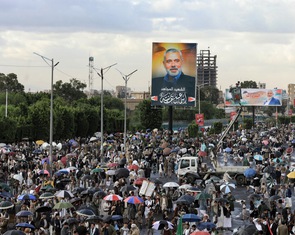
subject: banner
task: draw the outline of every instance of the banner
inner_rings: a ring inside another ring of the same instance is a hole
[[[230,89],[226,89],[225,94],[225,105],[228,106],[241,106],[239,105],[246,106],[281,106],[282,104],[282,89],[254,89],[242,88],[241,91],[241,99],[239,100],[235,99],[230,91]]]
[[[293,109],[289,109],[288,114],[290,116],[292,116],[293,111],[291,110]]]
[[[195,116],[196,124],[199,126],[204,126],[204,114],[203,113],[201,114],[196,114]]]
[[[233,120],[237,114],[237,112],[231,112],[230,115],[230,120]]]
[[[152,66],[152,81],[151,100],[153,106],[195,106],[196,102],[196,67],[197,45],[196,43],[153,43]]]

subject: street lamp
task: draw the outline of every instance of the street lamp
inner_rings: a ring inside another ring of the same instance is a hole
[[[58,61],[55,65],[54,62],[54,58],[50,59],[44,56],[34,52],[37,56],[40,56],[48,65],[47,61],[50,61],[51,63],[51,65],[49,64],[51,67],[51,90],[50,107],[50,131],[49,136],[50,134],[49,141],[50,146],[49,153],[49,165],[50,175],[52,175],[52,154],[53,130],[53,87],[54,69],[59,63]]]
[[[131,74],[125,75],[120,71],[117,69],[121,74],[123,79],[124,79],[125,83],[125,102],[124,119],[124,152],[126,152],[126,147],[127,131],[127,126],[126,122],[127,116],[127,83],[131,75],[135,73],[137,70],[137,69],[130,73]]]
[[[103,151],[104,153],[103,149],[104,137],[103,131],[104,133],[103,126],[103,117],[104,119],[103,114],[103,81],[104,75],[103,71],[107,69],[107,71],[112,67],[116,65],[118,63],[114,63],[116,64],[113,64],[107,67],[103,68],[100,69],[100,73],[98,72],[96,68],[93,68],[96,72],[101,78],[101,151],[100,153],[101,157],[100,161],[102,162],[103,156]]]
[[[210,83],[202,83],[204,84],[196,85],[198,89],[198,114],[200,114],[200,89],[201,87],[209,84]]]

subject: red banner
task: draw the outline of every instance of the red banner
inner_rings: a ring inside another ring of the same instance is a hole
[[[289,109],[288,114],[290,116],[292,116],[292,109]]]
[[[195,117],[196,124],[199,126],[204,126],[204,114],[203,113],[201,114],[196,114]]]

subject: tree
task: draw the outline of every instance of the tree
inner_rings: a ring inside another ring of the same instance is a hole
[[[257,83],[255,81],[249,80],[251,81],[247,81],[241,82],[240,86],[242,87],[240,88],[258,88]]]
[[[0,92],[4,92],[7,90],[10,92],[15,92],[15,93],[19,92],[23,93],[24,91],[24,86],[20,83],[18,82],[17,75],[13,73],[6,75],[2,73],[0,73]]]
[[[142,100],[144,101],[140,102],[136,109],[139,109],[140,113],[139,112],[140,118],[140,122],[144,129],[149,129],[160,128],[162,124],[162,110],[160,109],[153,109],[151,105],[151,100]]]
[[[70,80],[70,83],[64,83],[60,80],[56,82],[53,86],[55,96],[56,95],[62,97],[66,100],[71,103],[72,102],[81,99],[86,98],[87,96],[83,91],[87,86],[87,85],[74,78]]]
[[[209,102],[214,104],[218,104],[219,96],[219,91],[216,87],[212,86],[207,86],[200,88],[200,99],[203,101],[209,101]]]

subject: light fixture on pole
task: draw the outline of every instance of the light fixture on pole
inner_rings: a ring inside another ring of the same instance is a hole
[[[51,66],[51,90],[50,107],[50,131],[49,136],[50,134],[49,141],[50,146],[49,151],[49,159],[50,175],[52,175],[52,153],[53,145],[52,147],[53,137],[53,87],[54,73],[54,69],[59,63],[58,61],[55,65],[54,62],[54,58],[50,59],[44,56],[34,52],[37,56],[39,56],[50,66]],[[51,63],[51,65],[47,63],[47,61],[50,61]]]
[[[196,85],[198,89],[198,114],[200,114],[200,108],[201,110],[200,105],[200,89],[201,87],[209,84],[210,83],[202,83],[204,84]]]
[[[127,83],[132,74],[134,74],[137,70],[137,69],[132,72],[129,74],[128,75],[124,75],[122,72],[117,69],[121,74],[123,79],[124,79],[125,83],[125,101],[124,118],[124,139],[123,137],[124,143],[124,152],[126,152],[126,147],[127,131],[127,126],[126,122],[127,116]]]
[[[101,68],[99,73],[96,68],[93,68],[101,79],[101,141],[100,156],[101,156],[100,160],[102,163],[103,157],[103,152],[104,154],[103,147],[104,140],[103,119],[103,96],[104,98],[103,91],[103,84],[104,74],[104,70],[108,70],[107,71],[112,67],[116,65],[118,63],[116,63],[104,68]]]

